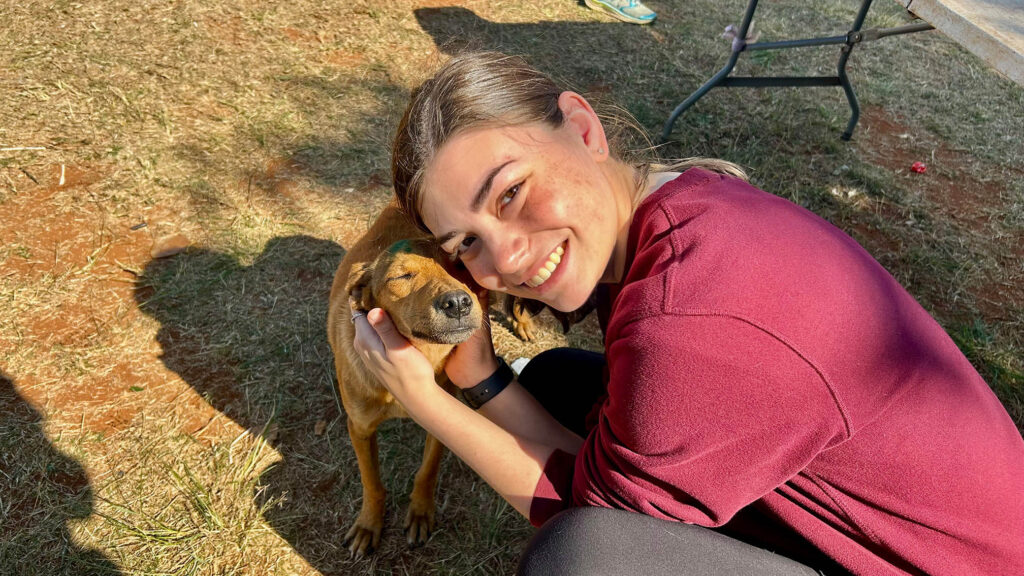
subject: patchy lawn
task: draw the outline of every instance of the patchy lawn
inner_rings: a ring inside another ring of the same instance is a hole
[[[388,422],[381,434],[382,471],[390,494],[383,548],[368,560],[351,561],[340,540],[359,509],[359,478],[334,383],[324,325],[330,280],[340,258],[389,198],[389,141],[409,91],[447,53],[462,43],[519,53],[595,100],[622,106],[653,134],[677,103],[725,63],[728,48],[720,30],[741,17],[744,1],[650,2],[660,20],[649,28],[615,22],[572,2],[395,1],[350,3],[221,1],[5,3],[0,11],[0,266],[0,574],[508,574],[533,530],[463,464],[448,454],[442,468],[438,530],[423,548],[407,550],[400,526],[424,436],[412,422]],[[662,156],[720,156],[746,166],[756,185],[807,206],[853,235],[934,314],[996,391],[1020,427],[1024,425],[1024,239],[1024,93],[936,31],[859,45],[850,60],[850,73],[865,111],[851,143],[838,140],[849,113],[839,88],[714,90],[680,119]],[[860,3],[765,2],[757,20],[764,40],[843,31]],[[830,74],[839,51],[830,47],[742,57],[738,73]],[[514,358],[559,345],[601,348],[593,317],[564,337],[550,318],[539,342],[519,343],[495,310],[498,351]],[[895,3],[876,3],[867,26],[897,26],[909,20]],[[177,241],[190,247],[172,257],[152,258]],[[924,174],[908,170],[915,160],[928,165]]]

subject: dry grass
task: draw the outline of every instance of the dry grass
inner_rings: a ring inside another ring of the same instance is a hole
[[[447,455],[442,469],[439,530],[423,549],[406,550],[399,529],[423,437],[412,423],[388,423],[382,433],[382,464],[390,495],[384,547],[368,561],[351,562],[339,540],[359,508],[359,481],[336,394],[323,327],[330,276],[345,250],[388,199],[388,141],[408,91],[455,41],[519,52],[581,90],[622,105],[654,133],[674,104],[725,62],[721,28],[740,17],[743,2],[656,3],[661,21],[648,29],[613,22],[570,2],[361,2],[111,2],[18,2],[0,7],[0,236],[0,574],[507,574],[532,530],[462,463]],[[755,184],[809,207],[854,235],[937,317],[992,385],[1019,425],[1024,425],[1024,204],[1023,93],[937,33],[874,42],[856,50],[850,68],[866,113],[852,144],[837,141],[847,113],[839,90],[716,90],[681,119],[665,155],[718,155],[749,167]],[[830,22],[851,20],[856,1],[816,6],[788,0],[764,4],[758,21],[766,39],[837,30]],[[836,55],[811,50],[745,58],[740,72],[816,73],[832,69]],[[527,346],[513,338],[496,315],[498,351],[513,357],[564,344],[600,348],[594,319],[565,337],[550,325],[541,341]],[[151,245],[168,234],[186,234],[194,247],[167,260],[151,260]],[[906,19],[894,6],[878,3],[868,24],[896,25]],[[929,163],[926,175],[907,172],[914,159]]]

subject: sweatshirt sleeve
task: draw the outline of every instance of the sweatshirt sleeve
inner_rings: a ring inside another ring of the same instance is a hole
[[[784,338],[737,318],[724,315],[684,315],[662,314],[627,324],[608,347],[609,397],[602,409],[597,428],[587,437],[571,472],[571,504],[627,509],[657,517],[710,526],[722,526],[740,509],[765,495],[801,471],[821,450],[846,438],[845,420],[827,379],[806,359],[785,343]],[[552,487],[566,483],[564,457],[550,459],[545,477]],[[564,503],[564,487],[545,489],[544,494],[559,494]],[[534,498],[539,511],[548,509]]]
[[[532,499],[529,515],[529,521],[536,527],[542,526],[548,519],[564,509],[570,506],[573,475],[575,463],[575,455],[556,449],[551,455],[546,463]]]

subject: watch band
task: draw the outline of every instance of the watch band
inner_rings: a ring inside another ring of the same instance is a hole
[[[498,368],[492,375],[473,387],[461,390],[464,401],[467,405],[475,410],[478,409],[506,388],[515,378],[515,374],[512,370],[502,358],[498,357]]]

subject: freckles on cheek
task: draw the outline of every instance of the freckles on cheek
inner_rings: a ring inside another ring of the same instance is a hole
[[[528,228],[543,227],[544,223],[555,222],[564,222],[573,212],[570,200],[573,195],[577,185],[570,181],[565,181],[536,192],[524,205],[519,217],[522,224]]]
[[[579,178],[567,181],[562,189],[555,191],[543,205],[537,207],[535,217],[538,222],[567,223],[575,227],[584,226],[588,228],[602,221],[606,216],[597,199],[598,195],[592,188],[592,183]]]

